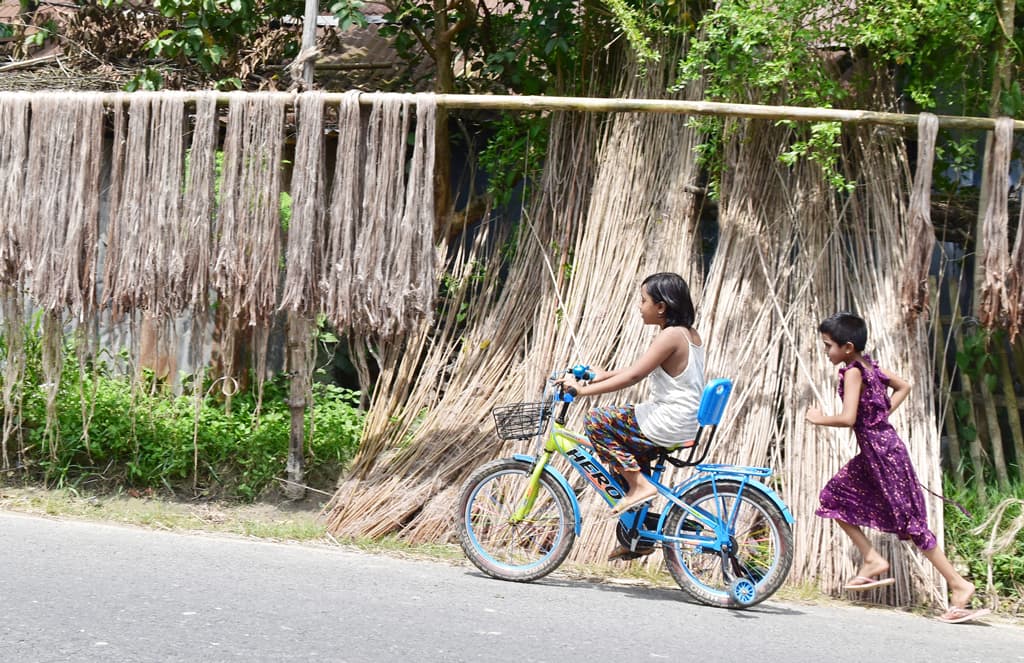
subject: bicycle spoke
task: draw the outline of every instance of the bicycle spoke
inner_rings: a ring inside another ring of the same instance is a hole
[[[673,575],[681,587],[700,600],[711,604],[733,606],[729,583],[736,577],[752,581],[761,600],[775,591],[784,579],[791,561],[791,531],[778,509],[763,493],[750,490],[741,490],[739,484],[720,482],[717,496],[709,483],[689,492],[687,502],[693,506],[702,508],[713,516],[731,518],[729,525],[731,550],[724,570],[722,555],[711,542],[703,545],[688,542],[666,545],[666,560]],[[670,525],[678,534],[686,534],[687,522],[680,509]]]
[[[482,551],[500,563],[517,566],[531,563],[549,554],[557,542],[564,518],[551,494],[544,490],[539,493],[526,517],[521,522],[513,522],[513,518],[522,504],[527,483],[521,474],[506,474],[493,478],[480,488],[480,492],[473,504],[468,524]]]

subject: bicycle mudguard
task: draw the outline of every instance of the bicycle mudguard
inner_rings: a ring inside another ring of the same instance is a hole
[[[688,490],[700,484],[711,483],[718,479],[734,479],[764,493],[778,506],[789,524],[793,524],[795,520],[787,506],[775,491],[761,482],[751,478],[749,474],[742,472],[742,468],[738,467],[737,471],[731,472],[724,466],[720,466],[713,474],[699,475],[678,486],[673,487],[672,491],[677,497]],[[670,510],[666,509],[665,514]]]
[[[556,469],[550,465],[546,465],[544,469],[545,473],[557,480],[564,489],[570,498],[573,510],[575,535],[579,535],[581,531],[581,511],[575,491],[571,487],[566,478]],[[533,464],[537,461],[537,457],[524,454],[513,454],[513,458]]]

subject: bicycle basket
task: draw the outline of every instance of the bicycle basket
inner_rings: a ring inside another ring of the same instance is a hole
[[[523,402],[496,407],[492,409],[496,429],[499,437],[504,440],[525,439],[541,434],[552,414],[552,407],[550,403],[544,402]]]

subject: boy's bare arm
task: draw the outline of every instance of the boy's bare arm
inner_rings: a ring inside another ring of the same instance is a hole
[[[862,375],[859,369],[855,367],[851,367],[845,372],[843,380],[844,393],[842,411],[836,415],[825,415],[818,408],[812,407],[807,410],[806,419],[811,424],[839,427],[852,427],[856,420],[858,404],[862,388]]]
[[[900,377],[890,373],[883,371],[889,378],[889,387],[893,389],[890,399],[890,406],[889,413],[892,414],[908,395],[911,387],[910,383]]]

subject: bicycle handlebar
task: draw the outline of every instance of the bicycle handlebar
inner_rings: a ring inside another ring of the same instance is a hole
[[[568,405],[574,401],[576,396],[576,390],[572,387],[567,388],[559,384],[553,400],[563,403],[556,417],[556,421],[559,425],[563,425],[565,421],[565,417],[568,409]],[[550,380],[553,382],[562,374],[572,374],[577,380],[592,380],[596,374],[589,366],[579,364],[561,371],[556,371]]]

